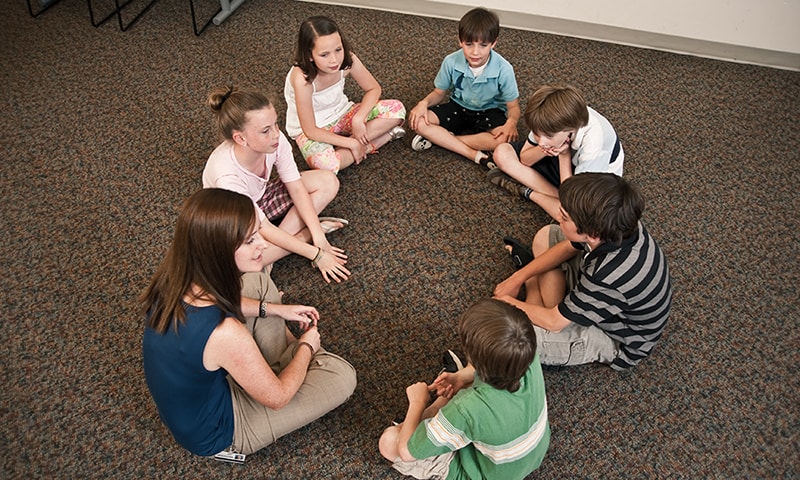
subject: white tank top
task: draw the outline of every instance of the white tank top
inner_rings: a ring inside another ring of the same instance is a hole
[[[315,116],[315,123],[317,127],[324,127],[336,121],[354,105],[344,93],[345,75],[342,69],[339,81],[320,91],[315,90],[317,85],[313,82],[312,105]],[[290,70],[285,81],[284,93],[287,105],[286,124],[287,134],[293,139],[299,136],[302,132],[296,106],[295,93],[290,80],[292,70]]]

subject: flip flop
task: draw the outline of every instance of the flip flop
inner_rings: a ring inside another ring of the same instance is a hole
[[[518,240],[512,237],[504,237],[503,240],[504,244],[511,247],[511,252],[510,254],[512,262],[517,269],[520,269],[535,259],[530,248],[524,245]]]
[[[341,223],[343,227],[335,227],[331,226],[327,227],[323,225],[323,232],[326,234],[333,232],[345,227],[345,226],[349,225],[349,221],[345,219],[336,217],[319,217],[320,223],[324,222]]]

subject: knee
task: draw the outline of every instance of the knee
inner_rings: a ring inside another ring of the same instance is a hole
[[[502,143],[496,147],[493,153],[493,158],[496,165],[503,170],[515,163],[519,163],[519,160],[513,147],[508,143]]]
[[[340,182],[337,175],[333,171],[329,170],[319,171],[322,175],[322,182],[324,186],[324,190],[329,194],[331,199],[336,196],[340,187]]]
[[[382,456],[388,460],[394,462],[400,457],[397,449],[397,442],[399,434],[399,427],[395,426],[390,426],[384,430],[379,440],[379,450]]]
[[[542,253],[550,248],[550,241],[549,237],[551,225],[546,225],[539,230],[535,235],[533,241],[532,250],[534,254],[534,257],[538,257]]]
[[[357,375],[354,367],[348,362],[342,358],[334,355],[329,355],[327,361],[332,363],[328,363],[328,368],[334,372],[336,376],[337,391],[340,396],[336,401],[338,405],[347,401],[353,394],[357,385]]]
[[[337,194],[340,187],[339,179],[334,171],[325,168],[306,172],[303,172],[302,176],[309,181],[304,181],[304,185],[312,196],[318,196],[326,200],[326,204],[332,200]]]
[[[441,127],[438,122],[438,119],[434,122],[431,117],[433,116],[429,110],[427,113],[427,122],[422,120],[418,121],[415,129],[414,130],[416,133],[426,137],[437,127]]]
[[[341,375],[341,380],[345,390],[347,392],[346,397],[344,400],[345,401],[351,397],[354,392],[357,385],[357,375],[354,367],[347,362],[347,367]]]

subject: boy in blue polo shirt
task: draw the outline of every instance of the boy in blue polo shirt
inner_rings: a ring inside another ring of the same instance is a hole
[[[493,50],[497,42],[500,28],[498,15],[483,8],[475,8],[464,15],[459,22],[458,31],[460,50],[446,56],[434,81],[435,88],[411,110],[408,117],[409,125],[417,134],[412,141],[412,149],[419,151],[427,149],[434,144],[458,154],[492,169],[491,153],[498,145],[516,140],[518,136],[517,124],[520,118],[519,94],[513,68],[509,62]],[[449,95],[450,101],[443,104]]]
[[[421,381],[405,389],[409,404],[404,421],[385,430],[379,441],[380,452],[401,473],[420,479],[522,479],[540,466],[549,445],[550,433],[543,375],[537,352],[535,329],[523,311],[497,299],[484,299],[469,308],[460,319],[458,332],[468,363],[466,367],[454,373],[441,373],[430,386]],[[431,391],[439,396],[428,406]]]

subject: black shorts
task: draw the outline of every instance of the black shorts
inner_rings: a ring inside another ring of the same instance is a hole
[[[557,156],[546,156],[530,167],[531,168],[543,176],[546,180],[557,188],[560,188],[560,171],[559,160]],[[522,150],[526,142],[536,146],[527,137],[523,140],[516,141],[510,143],[519,158]]]
[[[506,123],[507,119],[507,113],[501,109],[497,108],[479,111],[467,109],[452,101],[434,106],[429,108],[437,117],[439,121],[439,125],[455,135],[463,135],[487,132]]]
[[[557,156],[546,156],[530,167],[539,173],[550,183],[560,189],[560,168]],[[524,139],[510,143],[514,150],[518,158],[520,158],[521,151],[526,142],[535,146],[539,145],[530,140],[530,136]],[[610,165],[616,161],[621,150],[621,144],[617,136],[611,155]],[[574,165],[571,165],[572,173],[574,173]]]

